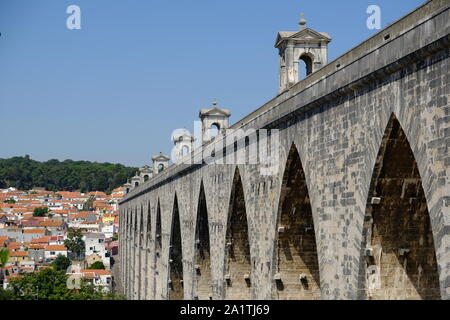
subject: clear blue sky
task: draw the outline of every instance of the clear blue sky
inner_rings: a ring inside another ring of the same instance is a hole
[[[382,27],[396,20],[421,4],[424,0],[346,0],[342,1],[328,0],[305,1],[281,0],[193,0],[189,1],[177,0],[0,0],[0,158],[29,154],[34,160],[60,159],[87,160],[139,166],[150,162],[151,155],[160,151],[170,154],[172,146],[170,135],[174,129],[185,127],[192,131],[199,109],[209,107],[212,99],[217,97],[220,107],[232,110],[231,123],[235,122],[276,95],[278,74],[277,50],[273,47],[277,31],[297,31],[300,11],[304,13],[310,27],[320,32],[328,32],[333,39],[329,46],[329,60],[334,59],[376,32],[366,28],[366,8],[373,3],[382,8]],[[82,30],[67,30],[66,25],[66,9],[71,3],[81,7]]]

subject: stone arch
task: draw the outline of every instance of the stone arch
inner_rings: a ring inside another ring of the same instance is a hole
[[[144,177],[144,182],[147,182],[150,178],[150,176],[146,174],[147,175],[144,175],[143,179]]]
[[[130,242],[129,233],[130,220],[129,213],[129,209],[127,205],[124,209],[124,217],[125,223],[123,227],[124,237],[122,252],[123,252],[123,256],[121,257],[123,269],[122,267],[123,292],[126,296],[127,293],[128,279],[129,271],[129,267],[128,263],[129,261],[129,250],[128,246]]]
[[[298,71],[299,79],[297,80],[302,80],[300,79],[305,78],[308,76],[312,73],[313,73],[314,59],[314,55],[310,53],[302,53],[299,58],[298,65],[299,63],[299,73]],[[302,62],[306,65],[304,67],[303,69]]]
[[[181,147],[180,154],[181,157],[187,156],[191,151],[189,146],[187,145],[185,145]]]
[[[145,232],[143,240],[143,268],[142,270],[144,279],[142,283],[144,287],[142,291],[143,293],[143,299],[150,299],[150,274],[151,276],[150,269],[150,264],[151,250],[150,252],[151,244],[151,215],[150,200],[147,200],[146,206],[144,206],[144,218],[145,216],[144,223],[145,224],[144,229]]]
[[[277,220],[276,239],[274,254],[275,260],[273,298],[286,300],[291,299],[299,300],[308,299],[320,299],[320,282],[318,257],[314,222],[306,179],[299,153],[296,147],[293,143],[287,158],[281,188]]]
[[[218,136],[220,132],[221,128],[220,123],[216,122],[213,122],[209,128],[209,134],[211,138],[214,138]]]
[[[153,296],[157,299],[157,292],[161,292],[162,287],[161,278],[162,270],[163,268],[161,256],[162,254],[162,230],[161,211],[160,200],[158,197],[157,201],[156,214],[155,232],[154,261],[154,267],[155,273],[154,271],[153,286]]]
[[[168,294],[169,300],[184,300],[183,272],[183,255],[181,233],[181,229],[180,216],[179,212],[177,195],[175,193],[172,218],[170,242],[169,251],[169,283]]]
[[[144,240],[144,211],[143,204],[141,201],[140,205],[139,216],[138,222],[139,220],[138,238],[139,236],[137,243],[137,252],[136,256],[137,262],[137,290],[138,298],[141,299],[143,298],[141,296],[143,283],[142,282],[145,275],[142,271],[143,271],[143,247],[145,247]]]
[[[396,115],[392,113],[384,134],[374,168],[367,201],[363,235],[363,249],[360,264],[363,295],[369,299],[440,299],[439,277],[434,242],[427,202],[419,169],[408,139]]]
[[[139,224],[138,223],[138,206],[136,202],[134,202],[133,210],[133,214],[132,237],[132,271],[133,269],[131,281],[132,283],[131,288],[132,288],[131,292],[131,296],[134,301],[137,298],[138,276],[139,278],[138,271],[139,256],[138,249],[138,242],[139,238],[138,229]]]
[[[225,275],[225,299],[230,300],[247,300],[251,299],[251,261],[249,237],[248,219],[247,218],[244,191],[239,168],[236,167],[231,191],[227,225],[225,249],[225,263],[224,267]]]
[[[147,248],[150,248],[150,243],[152,239],[151,234],[152,227],[151,208],[151,203],[149,199],[147,202],[147,211],[146,216],[147,214],[146,227],[146,233],[147,231],[146,242]]]
[[[204,189],[203,180],[200,185],[200,189],[198,201],[197,214],[197,218],[195,230],[195,264],[194,269],[196,281],[196,297],[201,300],[207,300],[212,298],[212,293],[211,259],[209,225],[209,216],[207,206],[206,197]]]
[[[130,286],[130,296],[134,301],[135,297],[134,295],[135,293],[135,282],[136,270],[135,266],[136,248],[136,240],[137,218],[137,208],[135,204],[135,203],[132,204],[131,213],[131,217],[132,221],[131,228],[131,239],[130,262],[132,273],[131,271]]]

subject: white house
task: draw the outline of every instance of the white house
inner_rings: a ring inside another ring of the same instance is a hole
[[[84,239],[85,243],[85,256],[87,257],[93,254],[96,254],[102,258],[103,263],[107,269],[110,267],[110,259],[109,254],[106,249],[105,246],[105,235],[102,233],[90,233],[85,235]]]
[[[48,245],[45,247],[44,256],[46,261],[53,260],[59,255],[62,255],[67,257],[67,248],[63,245]]]
[[[112,238],[116,230],[115,229],[115,225],[113,224],[109,225],[104,225],[102,229],[102,233],[104,234],[106,238]]]
[[[99,288],[104,292],[111,292],[112,288],[112,276],[111,272],[105,270],[91,269],[82,269],[80,270],[72,270],[72,273],[68,273],[70,279],[78,279],[83,278],[94,285],[95,287]]]

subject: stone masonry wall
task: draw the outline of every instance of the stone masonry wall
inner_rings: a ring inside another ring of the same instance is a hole
[[[449,87],[450,17],[448,0],[433,0],[337,60],[342,62],[339,67],[333,62],[272,100],[263,108],[237,123],[243,129],[255,128],[280,129],[281,155],[278,173],[272,176],[261,175],[260,165],[208,165],[178,166],[168,169],[133,190],[120,204],[121,237],[120,268],[124,292],[131,299],[169,299],[169,258],[175,197],[178,201],[183,271],[183,299],[208,299],[204,285],[199,286],[196,264],[196,231],[201,183],[204,187],[209,230],[210,268],[212,299],[239,298],[262,299],[305,299],[450,298],[450,124]],[[293,145],[297,151],[305,175],[300,178],[298,194],[288,197],[287,210],[297,206],[301,212],[292,216],[292,227],[312,225],[314,230],[280,234],[277,227],[284,223],[283,200],[287,191],[283,183],[289,155]],[[250,287],[241,279],[231,279],[233,284],[240,283],[242,296],[235,296],[225,278],[228,269],[227,232],[231,228],[245,249],[248,240],[249,258],[244,248],[239,259],[249,271]],[[137,223],[141,205],[150,207],[151,227],[146,256],[147,272],[142,272],[145,265],[138,257],[140,227]],[[233,183],[238,168],[242,185],[240,210],[231,210]],[[392,139],[392,147],[386,146],[385,134],[394,116],[398,122],[398,135]],[[291,269],[287,258],[279,264],[284,250],[301,248],[301,240],[306,246],[295,256]],[[245,212],[247,224],[228,225],[232,211]],[[309,289],[305,291],[293,276],[299,272],[306,273]],[[366,250],[381,248],[380,259],[374,263]],[[378,266],[381,286],[370,286],[378,280],[369,276]],[[286,283],[285,290],[278,290],[277,272]],[[372,197],[381,197],[380,205],[371,205]],[[409,256],[398,256],[401,248],[410,250]],[[406,232],[398,240],[393,237],[400,229]],[[411,24],[410,16],[423,17]],[[316,77],[331,68],[336,70]],[[139,291],[139,282],[147,287]],[[390,32],[390,39],[382,36]]]

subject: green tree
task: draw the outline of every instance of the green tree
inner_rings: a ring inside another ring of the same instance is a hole
[[[85,250],[85,243],[82,239],[83,235],[82,235],[80,230],[76,229],[70,228],[68,232],[67,238],[64,242],[64,244],[68,249],[71,252],[78,258],[80,258],[84,252]]]
[[[87,282],[82,280],[78,288],[73,288],[73,286],[68,286],[68,275],[63,271],[55,270],[51,268],[47,268],[34,273],[28,273],[18,278],[11,280],[8,291],[12,300],[102,300],[123,299],[123,296],[118,296],[114,294],[106,294]]]
[[[126,183],[127,179],[133,176],[137,168],[126,167],[120,164],[100,163],[96,163],[85,161],[80,161],[66,160],[61,162],[57,160],[53,159],[46,162],[39,162],[31,159],[26,157],[16,157],[8,159],[0,159],[0,188],[15,187],[24,190],[30,190],[34,187],[43,187],[47,190],[65,190],[69,191],[80,190],[83,192],[94,191],[103,191],[109,193],[115,188]]]
[[[4,268],[8,262],[9,258],[9,250],[6,248],[0,248],[0,279],[2,284],[5,275],[4,272]]]
[[[66,271],[71,264],[71,260],[67,257],[63,255],[59,254],[56,258],[51,264],[54,269],[58,271]]]
[[[93,195],[91,195],[86,201],[83,205],[83,211],[91,211],[89,210],[93,209],[93,204],[96,199],[97,198]]]
[[[48,208],[46,207],[38,207],[34,209],[33,216],[36,217],[44,217],[48,212]]]
[[[9,204],[14,204],[17,202],[13,199],[8,199],[4,201],[4,203]]]
[[[103,269],[104,271],[105,267],[102,261],[97,261],[93,263],[88,269],[94,269],[96,270]]]
[[[0,301],[3,300],[12,300],[13,297],[11,291],[7,290],[4,290],[3,287],[0,287]]]

